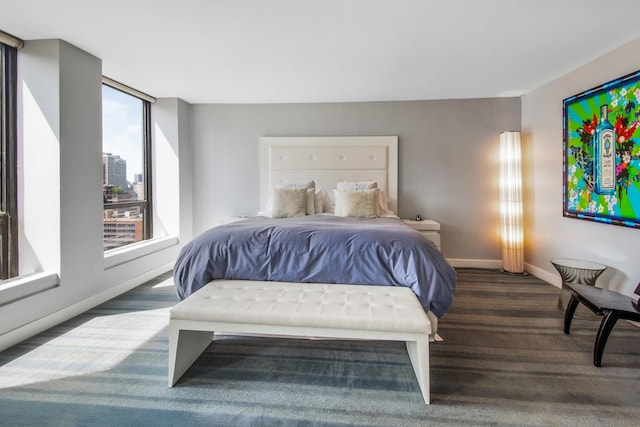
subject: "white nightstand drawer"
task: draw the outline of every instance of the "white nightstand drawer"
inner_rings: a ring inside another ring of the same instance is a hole
[[[417,230],[422,234],[428,239],[433,242],[436,247],[440,250],[441,248],[441,244],[440,225],[438,222],[431,220],[425,220],[419,221],[407,219],[402,219],[406,224]]]
[[[436,232],[420,231],[423,235],[433,242],[438,249],[440,249],[441,243],[441,236],[440,234]]]
[[[417,230],[422,231],[438,231],[439,233],[440,228],[440,224],[433,220],[427,219],[419,221],[408,219],[403,219],[403,223],[404,222]]]

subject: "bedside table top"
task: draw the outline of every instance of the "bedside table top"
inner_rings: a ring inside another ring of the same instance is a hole
[[[427,219],[421,220],[423,221],[418,221],[410,219],[402,219],[402,221],[414,228],[420,230],[433,230],[435,231],[440,230],[440,223],[433,220]]]

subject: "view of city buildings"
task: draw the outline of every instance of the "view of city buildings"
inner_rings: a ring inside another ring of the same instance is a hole
[[[140,206],[114,206],[114,208],[106,208],[110,203],[115,205],[125,202],[144,200],[143,181],[143,174],[134,174],[134,182],[128,182],[127,177],[127,167],[126,160],[117,155],[109,153],[103,153],[103,199],[105,207],[103,217],[103,244],[104,250],[113,249],[143,240],[143,231],[144,219],[142,210]]]

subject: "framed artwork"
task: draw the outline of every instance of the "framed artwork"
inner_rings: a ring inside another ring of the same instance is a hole
[[[640,228],[640,131],[639,127],[640,111],[640,71],[633,73],[568,98],[563,101],[564,182],[563,189],[563,216],[631,227]]]

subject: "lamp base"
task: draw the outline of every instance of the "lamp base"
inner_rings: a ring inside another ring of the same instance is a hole
[[[520,276],[528,276],[529,274],[529,273],[525,271],[521,272],[513,272],[507,271],[501,268],[500,271],[501,273],[509,275]]]

